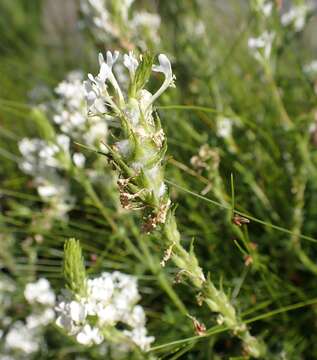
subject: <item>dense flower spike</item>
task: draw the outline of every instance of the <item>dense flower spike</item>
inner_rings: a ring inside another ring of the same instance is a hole
[[[98,116],[110,115],[115,119],[111,122],[116,128],[116,135],[117,141],[111,146],[107,146],[108,151],[107,156],[118,171],[119,177],[118,184],[122,206],[127,209],[143,209],[145,222],[142,229],[148,233],[159,227],[162,232],[166,249],[162,262],[162,267],[171,258],[180,270],[182,277],[188,278],[201,294],[200,298],[205,302],[212,311],[220,314],[224,324],[243,340],[246,351],[255,357],[259,357],[264,351],[264,346],[249,334],[247,327],[238,316],[225,293],[217,289],[210,280],[206,279],[192,248],[188,252],[182,247],[173,207],[164,180],[164,171],[163,162],[166,149],[166,139],[158,115],[153,112],[154,101],[165,92],[169,86],[174,86],[174,77],[170,61],[166,55],[162,54],[158,56],[159,65],[153,65],[153,58],[146,53],[137,60],[131,53],[124,56],[124,63],[130,75],[130,81],[127,94],[120,88],[110,65],[118,56],[107,52],[107,64],[100,55],[100,72],[96,78],[89,74],[89,79],[86,83],[87,101],[92,112],[96,102],[102,103],[106,108],[106,113]],[[164,74],[164,79],[158,90],[153,95],[145,87],[152,71]],[[265,47],[264,39],[256,47]],[[269,56],[270,49],[264,49],[265,56]],[[132,338],[138,338],[139,334],[131,334]]]
[[[112,116],[110,124],[123,129],[123,137],[112,146],[109,153],[116,157],[120,157],[122,162],[127,163],[130,169],[123,167],[118,181],[123,208],[136,209],[147,203],[148,216],[145,228],[150,230],[165,221],[167,211],[170,205],[170,201],[166,195],[166,187],[163,181],[163,170],[161,165],[166,147],[164,133],[160,125],[158,117],[152,115],[152,104],[173,82],[174,78],[169,60],[165,55],[161,54],[159,58],[160,64],[153,66],[153,71],[164,73],[165,79],[157,92],[153,95],[143,87],[149,78],[152,66],[152,58],[148,55],[143,56],[138,61],[132,53],[124,56],[124,64],[130,75],[130,83],[128,95],[123,93],[112,70],[112,66],[119,56],[108,52],[106,63],[100,55],[100,73],[95,77],[89,74],[89,80],[85,83],[87,100],[91,112],[93,112],[96,103],[102,103],[108,110],[107,114]],[[141,191],[134,191],[133,187],[138,183]],[[97,117],[98,113],[91,113]]]
[[[70,336],[75,336],[77,341],[83,345],[90,346],[94,344],[98,345],[106,341],[106,342],[118,344],[123,343],[127,344],[126,352],[132,350],[135,345],[143,351],[147,351],[154,338],[147,336],[147,331],[145,327],[146,318],[143,308],[137,304],[140,299],[137,285],[137,281],[135,277],[118,272],[108,273],[104,272],[98,277],[92,279],[88,279],[84,272],[80,246],[76,240],[72,239],[65,244],[64,267],[68,269],[64,274],[68,285],[68,289],[63,291],[56,309],[58,316],[56,322],[57,325],[65,330]]]

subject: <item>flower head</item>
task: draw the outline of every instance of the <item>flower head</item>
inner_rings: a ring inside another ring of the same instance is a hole
[[[50,285],[47,279],[43,278],[41,278],[36,282],[27,284],[24,291],[24,295],[26,299],[30,304],[34,304],[37,303],[43,305],[50,306],[54,306],[55,302],[55,295],[53,291],[51,290]]]
[[[306,23],[307,16],[312,7],[310,4],[306,4],[304,3],[305,4],[300,4],[292,6],[286,13],[282,14],[281,18],[281,22],[283,26],[293,26],[294,30],[297,32],[301,31],[304,27]]]
[[[269,60],[271,56],[273,42],[275,37],[275,33],[264,31],[259,37],[255,38],[249,38],[248,42],[248,46],[251,51],[256,59],[261,62],[265,62]]]
[[[139,64],[132,51],[130,51],[128,55],[126,54],[124,54],[124,65],[129,71],[129,72],[131,79],[133,79],[135,74],[135,72]]]
[[[138,292],[136,279],[132,276],[117,272],[112,273],[102,273],[101,276],[87,281],[87,293],[85,296],[78,294],[72,294],[68,291],[64,291],[62,296],[59,299],[59,303],[55,308],[58,315],[56,322],[57,325],[62,328],[70,335],[75,336],[77,341],[82,344],[89,346],[95,344],[99,344],[105,340],[105,336],[104,329],[115,329],[118,323],[125,327],[124,335],[143,350],[147,350],[149,345],[155,338],[146,336],[147,332],[145,326],[145,316],[143,308],[137,304],[140,297]],[[115,333],[113,333],[113,341],[115,338]],[[137,339],[136,334],[140,334]],[[72,299],[75,295],[76,300]]]

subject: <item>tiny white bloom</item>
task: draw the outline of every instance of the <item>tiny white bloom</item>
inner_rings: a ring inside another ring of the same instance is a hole
[[[10,329],[5,338],[5,348],[8,349],[20,351],[24,352],[26,354],[30,354],[34,353],[38,351],[40,347],[40,343],[41,339],[39,338],[37,333],[32,330],[27,328],[21,321],[16,321]]]
[[[70,139],[67,135],[62,134],[58,134],[56,138],[57,143],[61,148],[63,151],[67,152],[69,151]]]
[[[176,79],[175,75],[173,75],[172,69],[170,61],[166,55],[164,54],[159,54],[158,58],[159,62],[159,65],[153,65],[152,69],[153,71],[163,73],[165,77],[165,79],[159,90],[153,95],[150,101],[150,105],[170,86],[175,86],[174,81]]]
[[[248,41],[248,46],[253,53],[255,57],[258,61],[265,61],[269,60],[272,51],[272,47],[275,36],[274,32],[270,32],[264,31],[259,37],[255,38],[249,38]]]
[[[75,165],[79,168],[83,168],[85,164],[86,159],[84,155],[81,153],[74,153],[73,156],[73,161]]]
[[[53,291],[51,290],[50,285],[47,279],[43,278],[41,278],[36,282],[27,284],[24,291],[24,295],[27,301],[31,304],[39,303],[40,304],[50,306],[54,306],[55,302],[55,295]]]
[[[230,137],[232,133],[232,126],[233,124],[231,119],[229,118],[223,117],[219,117],[218,121],[217,122],[217,134],[218,136],[223,138],[226,139]]]
[[[37,189],[39,194],[42,198],[49,198],[55,196],[59,193],[59,189],[53,184],[49,184],[45,185],[39,185]]]
[[[98,328],[92,327],[88,324],[83,327],[83,329],[77,334],[76,338],[79,343],[85,345],[99,344],[103,341],[103,337]]]
[[[86,319],[87,313],[86,309],[84,305],[76,301],[72,301],[70,304],[70,316],[72,320],[76,323],[80,323],[84,321]]]
[[[160,72],[164,74],[167,82],[170,84],[168,85],[173,85],[173,81],[175,78],[175,76],[173,74],[171,65],[170,61],[166,55],[164,54],[159,54],[158,59],[159,61],[159,65],[153,65],[152,69],[156,72]]]
[[[291,7],[288,12],[284,13],[281,17],[281,22],[283,26],[287,26],[292,25],[294,26],[294,30],[297,32],[301,31],[304,27],[305,26],[308,13],[312,8],[313,7],[309,4],[299,4]]]
[[[55,317],[55,313],[54,312],[51,308],[47,308],[40,312],[36,313],[31,313],[26,319],[26,327],[29,329],[33,329],[38,328],[42,326],[46,326],[47,325],[53,321]]]
[[[145,327],[137,327],[130,331],[126,330],[123,332],[129,337],[130,337],[133,342],[140,347],[140,349],[144,351],[148,351],[150,347],[150,344],[155,340],[153,336],[147,336],[147,331]]]
[[[133,79],[136,70],[138,66],[138,62],[134,55],[132,51],[130,51],[129,54],[130,55],[124,54],[124,61],[123,63],[125,67],[129,70],[130,76]]]

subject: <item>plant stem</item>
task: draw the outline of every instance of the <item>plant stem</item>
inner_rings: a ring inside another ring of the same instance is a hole
[[[164,238],[168,247],[165,253],[164,259],[165,261],[170,257],[175,264],[180,270],[178,276],[183,276],[188,278],[192,284],[200,293],[200,299],[207,304],[210,310],[219,314],[218,319],[218,323],[223,323],[236,335],[243,341],[245,350],[254,357],[257,358],[265,353],[265,347],[263,343],[259,341],[249,333],[246,325],[237,314],[234,307],[230,302],[226,294],[221,290],[217,289],[210,279],[206,279],[191,245],[190,251],[185,250],[181,243],[181,237],[177,227],[176,219],[173,212],[170,213],[164,226]]]

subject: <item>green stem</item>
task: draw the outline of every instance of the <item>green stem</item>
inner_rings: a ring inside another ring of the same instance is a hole
[[[188,311],[183,303],[170,284],[160,266],[158,261],[151,254],[148,247],[146,239],[142,238],[139,240],[139,244],[143,252],[147,259],[148,266],[153,274],[156,275],[158,283],[159,283],[161,288],[165,291],[170,298],[178,309],[183,315],[187,315]]]
[[[268,81],[271,87],[272,93],[276,104],[281,116],[281,120],[284,125],[288,128],[292,127],[293,123],[288,114],[283,103],[280,92],[274,78],[270,64],[265,64],[264,67],[265,73]]]
[[[200,291],[201,298],[207,305],[211,311],[219,314],[218,321],[225,324],[230,330],[242,340],[246,351],[256,359],[265,353],[265,346],[248,332],[247,326],[236,313],[235,309],[224,292],[216,288],[210,279],[206,279],[195,254],[192,247],[189,251],[185,250],[181,244],[181,239],[174,214],[170,211],[164,227],[164,232],[166,244],[168,248],[163,260],[168,260],[168,255],[180,270],[179,276],[187,277],[195,288]]]

